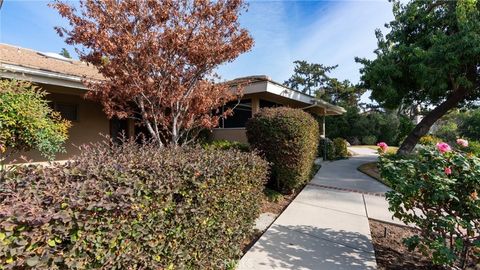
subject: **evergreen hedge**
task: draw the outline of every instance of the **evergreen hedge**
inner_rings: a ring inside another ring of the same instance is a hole
[[[290,193],[304,184],[309,178],[317,154],[317,150],[319,139],[319,129],[317,121],[309,114],[299,109],[295,109],[283,107],[277,108],[267,108],[263,109],[247,122],[246,128],[248,141],[253,148],[258,150],[271,164],[271,179],[270,186],[275,189],[284,193]]]

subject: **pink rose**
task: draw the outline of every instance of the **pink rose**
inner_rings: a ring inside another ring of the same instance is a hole
[[[440,142],[436,144],[438,150],[443,154],[443,153],[448,152],[452,150],[450,146],[446,143],[444,142]]]
[[[458,145],[462,146],[463,147],[468,147],[468,141],[463,139],[457,139],[456,141]]]
[[[450,175],[452,172],[451,168],[450,167],[446,167],[444,170],[444,171],[446,175]]]
[[[388,145],[384,142],[380,142],[376,145],[383,151],[381,152],[386,152],[388,148]]]

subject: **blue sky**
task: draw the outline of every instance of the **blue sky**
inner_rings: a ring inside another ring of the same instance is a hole
[[[372,58],[376,43],[374,32],[377,27],[383,29],[383,24],[393,19],[391,5],[386,1],[355,1],[250,1],[248,11],[241,16],[241,24],[249,30],[255,41],[255,46],[251,51],[242,55],[233,62],[220,67],[219,72],[223,79],[231,79],[242,76],[265,74],[277,81],[282,82],[290,77],[293,71],[293,60],[303,60],[330,65],[340,65],[332,75],[342,79],[347,79],[358,83],[359,75],[359,66],[354,61],[355,56]],[[59,52],[64,46],[73,54],[73,48],[66,45],[53,29],[54,26],[68,24],[55,11],[47,6],[49,1],[33,0],[5,0],[0,13],[0,42],[11,44],[46,52]]]

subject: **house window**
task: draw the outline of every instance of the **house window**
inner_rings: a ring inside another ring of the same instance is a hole
[[[51,102],[51,106],[54,111],[59,112],[62,118],[71,121],[78,121],[78,104],[62,103],[53,102],[52,104]]]
[[[242,100],[240,103],[236,102],[232,102],[228,103],[224,106],[223,110],[227,110],[229,108],[233,108],[233,114],[224,119],[221,120],[220,127],[225,128],[241,128],[245,127],[246,123],[252,116],[252,103],[250,99],[246,100]]]

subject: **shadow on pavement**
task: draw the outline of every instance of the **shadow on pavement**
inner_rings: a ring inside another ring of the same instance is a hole
[[[339,231],[308,226],[285,226],[273,225],[260,239],[241,262],[239,269],[313,269],[317,270],[326,269],[376,269],[375,257],[371,245],[371,240],[364,235],[359,234],[346,231]]]

